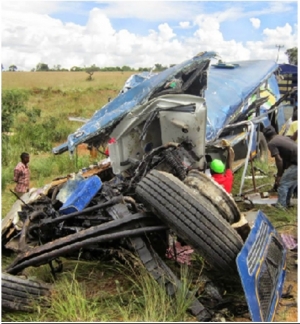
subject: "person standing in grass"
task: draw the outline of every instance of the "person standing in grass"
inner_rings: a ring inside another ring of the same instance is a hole
[[[298,152],[297,145],[292,139],[286,136],[280,135],[277,134],[273,126],[271,125],[263,129],[263,133],[268,143],[268,148],[270,152],[272,157],[274,157],[277,169],[277,174],[275,184],[277,187],[278,196],[278,200],[274,207],[281,208],[286,208],[290,206],[290,201],[295,188],[296,188],[297,184],[298,173],[297,168],[297,156]]]
[[[16,166],[14,170],[14,182],[16,182],[16,186],[14,190],[16,194],[20,197],[25,193],[29,191],[30,181],[30,170],[28,165],[30,158],[29,154],[25,152],[23,152],[20,156],[21,160]]]

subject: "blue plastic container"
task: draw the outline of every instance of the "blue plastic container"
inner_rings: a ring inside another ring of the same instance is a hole
[[[95,175],[81,181],[77,181],[74,189],[66,200],[62,207],[58,210],[61,215],[65,215],[83,210],[90,202],[92,199],[101,188],[103,183],[99,177]]]

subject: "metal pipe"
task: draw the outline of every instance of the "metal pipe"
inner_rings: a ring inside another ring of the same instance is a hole
[[[258,191],[256,189],[256,184],[254,170],[253,164],[253,160],[252,158],[250,159],[251,169],[252,180],[254,191],[254,192]]]
[[[239,193],[240,196],[244,185],[244,182],[247,169],[248,165],[248,163],[251,151],[252,143],[253,140],[254,126],[253,122],[249,121],[243,121],[233,125],[229,125],[224,128],[226,128],[237,127],[235,126],[245,125],[250,126],[251,130],[250,131],[250,136],[248,146],[248,150],[247,155],[245,161],[244,168],[242,176],[240,188]]]

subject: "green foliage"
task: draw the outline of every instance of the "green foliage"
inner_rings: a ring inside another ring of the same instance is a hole
[[[30,110],[27,110],[25,113],[29,119],[30,122],[35,123],[36,123],[41,116],[41,109],[34,107]]]
[[[38,63],[36,67],[36,71],[49,71],[49,68],[47,64],[43,63]]]
[[[53,281],[49,275],[49,268],[45,266],[39,267],[40,272],[35,268],[29,268],[25,270],[26,275],[33,280],[43,279],[44,281],[53,283],[53,291],[50,297],[44,298],[51,307],[42,307],[40,302],[36,301],[33,306],[34,313],[4,314],[3,319],[8,319],[12,321],[18,321],[21,317],[23,321],[49,322],[155,322],[165,321],[164,322],[186,321],[190,318],[187,310],[192,301],[192,296],[188,294],[191,286],[190,274],[186,265],[180,268],[180,278],[183,286],[171,297],[167,295],[165,287],[158,284],[152,276],[147,272],[139,259],[130,253],[126,252],[127,261],[126,265],[119,263],[106,263],[81,261],[80,256],[78,261],[64,260],[64,272],[58,275],[57,280]]]
[[[1,173],[1,178],[2,180],[1,187],[3,191],[9,183],[12,183],[13,177],[13,166],[8,167],[10,168],[4,168]]]
[[[299,65],[298,64],[298,49],[299,48],[296,47],[288,49],[285,53],[288,57],[289,64]]]
[[[168,68],[166,66],[162,66],[162,64],[156,63],[155,66],[155,71],[158,71],[159,72],[164,70]]]
[[[121,70],[124,71],[131,71],[132,70],[129,66],[123,65],[125,66],[122,66]]]
[[[121,275],[125,277],[130,284],[130,289],[126,290],[119,280],[115,281],[119,297],[118,310],[123,321],[152,322],[169,322],[184,321],[188,319],[187,311],[193,300],[193,294],[188,294],[191,289],[192,279],[190,275],[188,267],[184,266],[181,267],[180,278],[182,284],[181,288],[176,291],[174,296],[169,296],[166,292],[165,285],[161,286],[147,271],[141,262],[140,259],[133,255],[127,253],[126,258],[127,261],[125,266],[120,264],[117,268]]]
[[[41,314],[40,321],[69,322],[96,322],[99,317],[101,313],[101,308],[97,301],[97,297],[91,298],[88,297],[88,291],[84,284],[85,283],[79,283],[75,278],[69,279],[68,277],[64,277],[56,288],[56,292],[51,299],[51,307]]]
[[[75,66],[74,66],[69,70],[73,72],[83,71],[83,68]]]
[[[10,144],[29,148],[31,149],[26,149],[33,153],[44,152],[50,152],[53,146],[53,142],[58,142],[65,139],[70,132],[70,128],[67,127],[61,119],[57,117],[53,117],[41,118],[41,110],[37,108],[33,108],[32,110],[26,112],[25,114],[27,118],[20,121],[15,127],[15,135],[10,138]],[[31,126],[34,124],[34,127]]]
[[[37,116],[32,115],[28,121],[17,125],[15,129],[16,135],[13,137],[14,141],[24,145],[26,147],[30,147],[33,152],[43,151],[46,152],[51,150],[53,141],[56,141],[60,139],[60,134],[56,130],[56,124],[58,123],[58,119],[54,117],[48,118],[39,123],[35,122]],[[34,127],[32,127],[32,123],[36,123]],[[30,120],[34,117],[34,121]]]
[[[25,105],[28,99],[28,92],[23,91],[15,89],[13,90],[2,90],[2,132],[9,132],[13,124],[15,116],[19,113],[26,110]]]
[[[17,66],[15,65],[10,65],[9,67],[9,71],[15,72],[17,70]]]

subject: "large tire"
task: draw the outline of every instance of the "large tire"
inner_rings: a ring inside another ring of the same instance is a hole
[[[152,170],[137,186],[136,191],[137,197],[154,213],[173,230],[180,237],[194,248],[199,254],[203,255],[207,262],[216,267],[223,270],[227,270],[236,271],[236,267],[235,260],[242,247],[243,243],[241,238],[223,217],[217,212],[213,214],[206,201],[197,199],[192,190],[178,179],[171,174],[156,170]]]
[[[192,188],[197,197],[201,201],[206,198],[210,204],[211,204],[216,208],[218,212],[225,220],[231,224],[238,222],[241,218],[241,214],[232,196],[227,193],[225,189],[209,177],[203,173],[196,170],[191,170],[188,174],[183,183]]]
[[[259,132],[259,140],[257,154],[257,158],[260,162],[264,163],[268,163],[268,155],[269,157],[268,145],[265,137],[263,133],[261,132]]]
[[[2,273],[1,287],[2,299],[2,305],[3,309],[6,309],[22,311],[32,311],[32,303],[37,301],[40,296],[50,295],[50,285],[31,280],[25,279],[15,276],[4,273]]]

